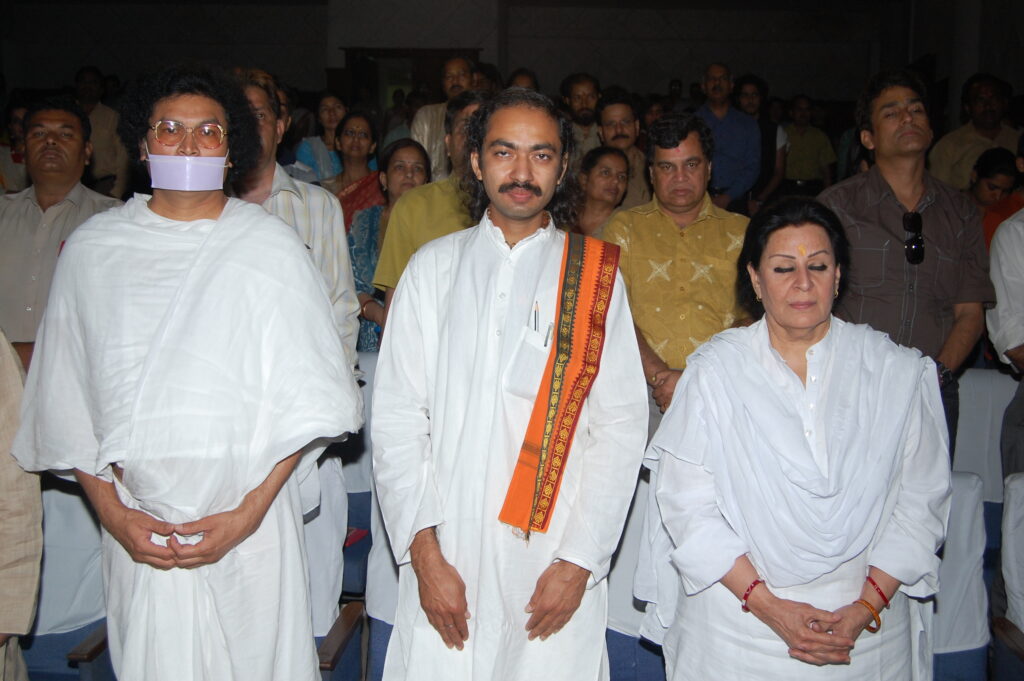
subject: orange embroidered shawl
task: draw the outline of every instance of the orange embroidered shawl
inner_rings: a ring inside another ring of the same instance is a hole
[[[512,479],[498,520],[521,530],[528,539],[530,531],[547,532],[563,473],[584,402],[598,373],[605,335],[605,322],[614,285],[619,255],[619,247],[590,237],[568,233],[562,263],[553,342]]]

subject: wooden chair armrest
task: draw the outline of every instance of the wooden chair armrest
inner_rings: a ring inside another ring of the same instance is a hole
[[[107,649],[107,633],[105,620],[103,621],[66,655],[68,662],[81,663],[91,663]]]
[[[1024,660],[1024,633],[1019,629],[1008,619],[1001,617],[993,618],[993,631],[997,638],[1003,642],[1019,659]]]
[[[364,610],[363,602],[350,602],[342,608],[339,616],[320,645],[318,650],[319,666],[320,671],[333,671],[348,643],[356,632]]]

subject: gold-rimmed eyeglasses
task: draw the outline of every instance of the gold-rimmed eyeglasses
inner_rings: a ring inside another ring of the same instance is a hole
[[[187,126],[180,122],[171,120],[160,120],[150,128],[154,133],[156,141],[165,146],[176,147],[184,141],[187,135],[191,134],[197,146],[207,149],[216,149],[224,143],[228,132],[218,123],[209,122],[194,126]]]

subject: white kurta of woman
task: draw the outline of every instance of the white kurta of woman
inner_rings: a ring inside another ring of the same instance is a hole
[[[301,513],[318,503],[315,469],[319,440],[359,429],[362,401],[333,323],[325,285],[293,230],[258,206],[230,198],[218,220],[174,221],[153,213],[140,195],[128,204],[91,218],[69,239],[61,255],[28,380],[15,455],[27,469],[78,470],[116,483],[121,502],[170,523],[185,523],[236,508],[247,493],[262,483],[280,460],[304,449],[299,466],[277,495],[257,531],[215,563],[192,569],[160,570],[135,562],[116,540],[104,531],[103,552],[110,650],[118,677],[124,681],[239,680],[312,680],[319,678],[312,634]],[[111,476],[113,463],[124,469],[122,482]]]
[[[646,436],[647,396],[630,313],[619,274],[609,303],[600,368],[583,407],[547,532],[524,534],[497,519],[517,461],[550,349],[544,341],[554,320],[565,233],[549,224],[509,249],[500,230],[485,217],[479,226],[428,243],[412,259],[397,288],[378,364],[373,409],[374,473],[383,516],[400,569],[398,612],[385,663],[384,679],[438,679],[489,681],[547,678],[586,681],[608,678],[605,644],[607,574],[631,498]],[[456,568],[466,585],[469,637],[463,650],[448,649],[423,612],[408,550],[416,532],[435,525],[443,557]],[[572,562],[593,573],[579,608],[562,630],[544,640],[528,640],[526,607],[543,571],[556,559]]]
[[[648,528],[655,528],[651,553],[638,569],[637,596],[655,604],[648,607],[643,633],[658,640],[662,626],[668,679],[721,679],[905,681],[930,677],[931,657],[921,604],[911,599],[930,596],[938,590],[938,549],[944,539],[949,507],[950,481],[945,425],[934,362],[864,325],[851,325],[833,317],[826,336],[808,350],[805,385],[771,346],[765,321],[716,335],[690,356],[670,407],[648,449],[645,465],[657,471],[657,501]],[[815,667],[789,657],[786,643],[752,614],[742,612],[739,600],[719,581],[745,553],[774,595],[832,611],[858,600],[871,565],[902,582],[877,634],[861,632],[848,665]]]

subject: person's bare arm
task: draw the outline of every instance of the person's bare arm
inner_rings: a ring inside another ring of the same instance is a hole
[[[954,323],[936,360],[941,363],[953,372],[957,371],[980,337],[984,327],[984,316],[983,307],[980,302],[973,303],[954,303]]]
[[[525,611],[531,615],[526,625],[529,641],[538,638],[545,640],[562,629],[579,607],[591,574],[589,570],[567,561],[557,560],[544,570],[538,581]]]
[[[365,293],[359,292],[358,297],[360,305],[361,315],[363,318],[376,324],[383,329],[385,320],[385,307],[373,297]]]
[[[384,328],[388,315],[394,295],[395,289],[389,287],[385,287],[385,297],[383,318],[385,323],[380,324]]]
[[[168,543],[174,553],[177,567],[189,568],[215,563],[258,529],[267,511],[299,461],[302,452],[297,452],[277,463],[263,483],[248,493],[236,509],[211,515],[190,523],[176,525],[172,528],[178,535],[185,536],[203,534],[202,541],[193,545],[181,545],[173,535]]]
[[[1010,359],[1017,371],[1024,373],[1024,345],[1021,345],[1014,348],[1006,350],[1004,354]]]
[[[469,635],[467,621],[470,617],[466,596],[465,585],[458,572],[442,555],[434,526],[419,531],[415,536],[410,547],[411,564],[417,577],[421,605],[428,620],[441,637],[447,647],[462,650]]]
[[[34,347],[34,342],[14,342],[12,344],[20,360],[25,371],[27,372],[32,358]]]
[[[834,612],[843,619],[832,626],[832,633],[848,637],[855,641],[867,626],[873,622],[872,613],[862,604],[855,602],[842,607]],[[869,570],[869,575],[875,582],[884,595],[884,600],[866,578],[859,598],[868,602],[880,613],[885,609],[887,603],[901,586],[899,581],[878,568],[871,566]]]
[[[771,628],[789,646],[789,656],[813,665],[849,663],[849,651],[855,645],[853,639],[835,632],[829,633],[841,621],[841,617],[833,613],[815,608],[809,604],[778,598],[763,583],[758,585],[750,592],[746,604],[752,614]],[[732,569],[721,579],[721,583],[740,600],[758,575],[748,557],[744,555],[737,559]]]
[[[834,164],[829,163],[824,165],[822,169],[823,175],[823,183],[825,187],[830,187],[833,183],[833,170]]]
[[[752,215],[758,211],[764,203],[778,188],[784,179],[786,155],[786,148],[784,147],[777,150],[775,156],[775,162],[772,175],[769,181],[756,197],[749,202],[748,209]]]
[[[660,358],[647,342],[639,328],[634,325],[646,382],[653,388],[653,396],[656,403],[663,412],[668,408],[677,383],[683,371],[670,368],[666,362]]]
[[[150,539],[153,534],[168,537],[174,532],[174,526],[151,516],[141,511],[129,508],[123,504],[117,494],[114,484],[76,469],[74,473],[94,508],[102,525],[124,548],[134,561],[150,565],[160,569],[168,569],[177,565],[174,552],[170,547],[157,544]]]
[[[656,376],[660,372],[670,368],[665,361],[660,358],[647,342],[641,330],[634,325],[635,331],[640,353],[641,363],[643,367],[645,378],[648,384],[654,386],[657,382]]]

